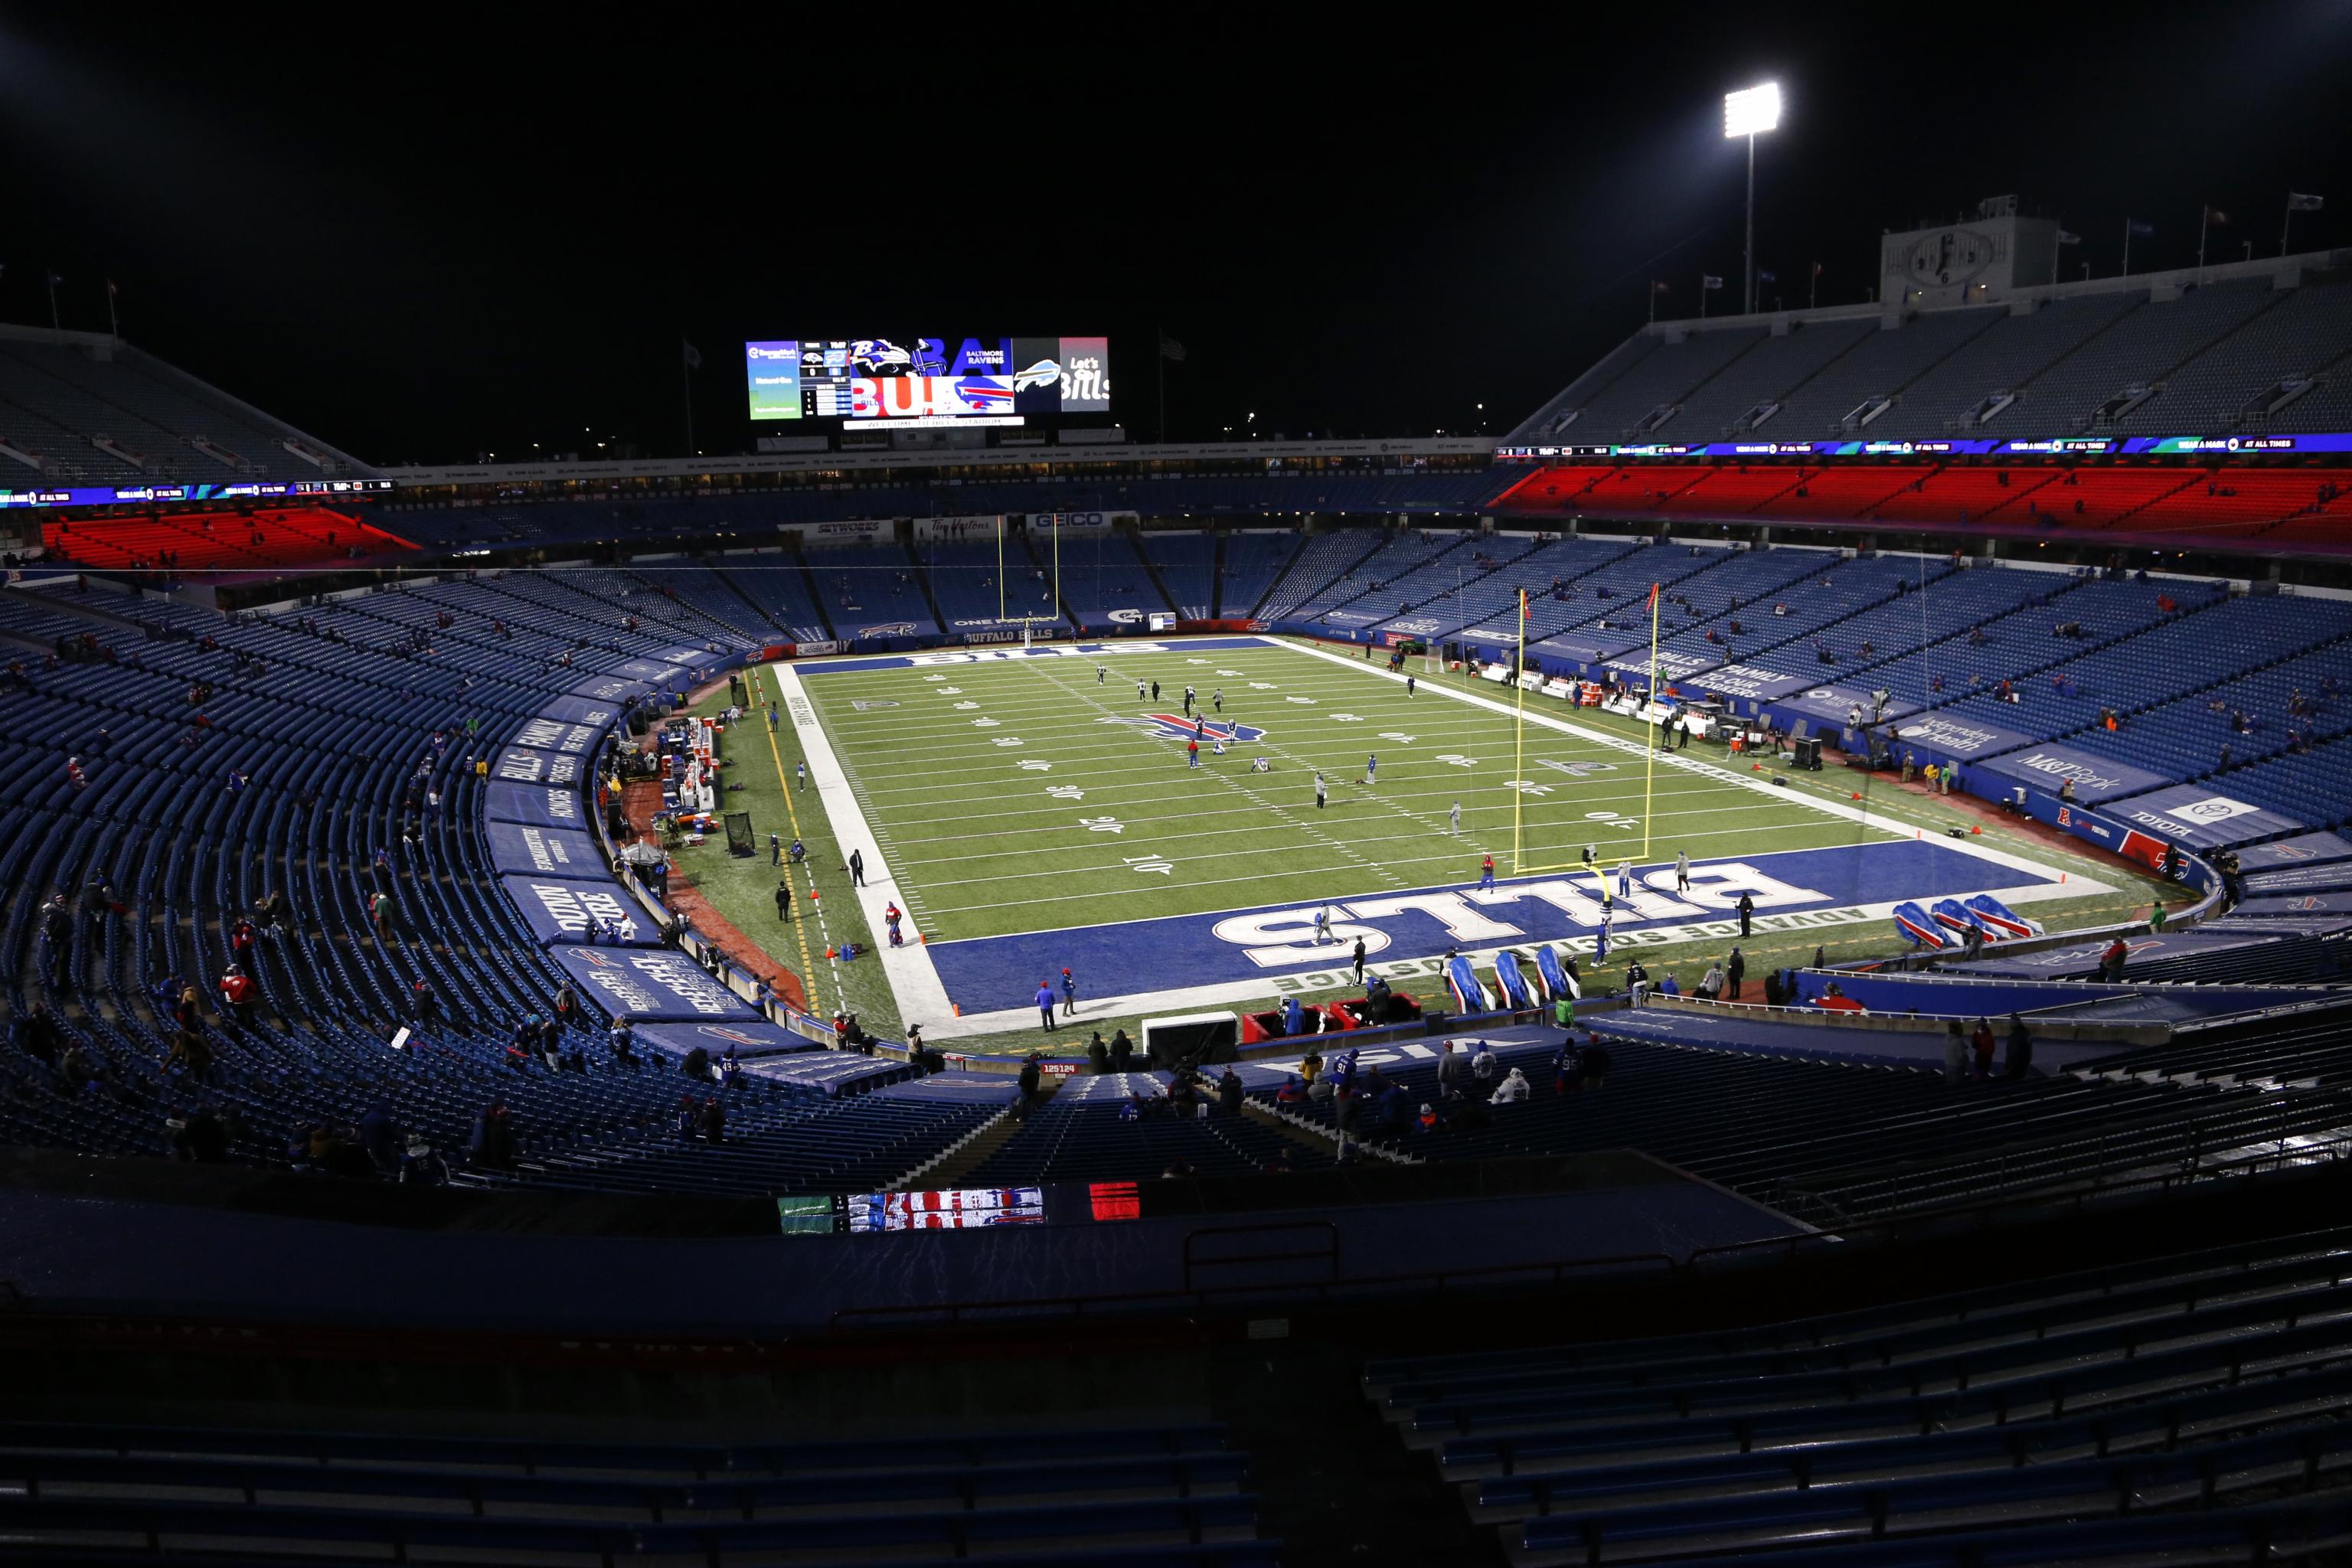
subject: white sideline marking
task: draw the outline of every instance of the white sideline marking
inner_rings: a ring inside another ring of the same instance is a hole
[[[787,713],[795,726],[819,799],[838,844],[864,851],[866,886],[851,889],[867,917],[869,936],[903,1019],[919,1023],[929,1033],[953,1021],[950,1001],[927,948],[917,941],[893,949],[887,941],[885,910],[899,890],[882,849],[842,771],[814,706],[794,668],[780,661],[767,667],[776,678]],[[900,901],[913,922],[910,893]]]

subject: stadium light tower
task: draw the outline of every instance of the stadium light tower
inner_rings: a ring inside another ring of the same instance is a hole
[[[1748,144],[1744,313],[1755,313],[1756,267],[1753,251],[1754,231],[1756,135],[1776,130],[1780,113],[1780,93],[1776,82],[1726,94],[1725,98],[1725,138],[1746,138]]]

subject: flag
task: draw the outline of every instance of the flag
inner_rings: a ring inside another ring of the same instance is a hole
[[[119,289],[116,283],[110,279],[106,283],[107,291],[110,299],[119,295]]]
[[[689,369],[699,369],[702,365],[702,358],[698,348],[689,342],[681,340],[685,365]]]
[[[1822,275],[1823,268],[1822,264],[1817,261],[1812,264],[1811,270],[1812,276],[1817,278]]]
[[[1713,275],[1702,275],[1702,288],[1706,290],[1720,290],[1723,287],[1723,280],[1721,277]]]
[[[47,284],[53,288],[66,281],[62,276],[52,269],[47,274]]]
[[[2127,235],[2134,237],[2150,237],[2156,233],[2153,225],[2140,220],[2127,218],[2126,226]]]
[[[2062,227],[2057,232],[2056,242],[2059,246],[2078,245],[2082,243],[2081,237],[2065,230]]]
[[[2320,195],[2289,192],[2286,198],[2286,211],[2320,211],[2324,205],[2324,197]]]
[[[1777,283],[1778,279],[1777,274],[1769,270],[1759,269],[1757,274],[1758,280],[1762,283]]]
[[[2206,223],[2215,226],[2228,226],[2231,221],[2226,212],[2210,207],[2204,208],[2203,218]]]
[[[1181,363],[1187,359],[1187,351],[1185,346],[1176,340],[1162,333],[1160,340],[1160,353],[1161,357],[1170,361]]]
[[[1519,595],[1519,619],[1523,626],[1529,620],[1528,595],[1526,590],[1522,589]]]
[[[1659,584],[1654,583],[1650,591],[1646,607],[1654,608],[1658,601],[1660,587]]]
[[[1653,280],[1651,286],[1653,293],[1663,294],[1670,291],[1670,287],[1667,282],[1661,280]]]

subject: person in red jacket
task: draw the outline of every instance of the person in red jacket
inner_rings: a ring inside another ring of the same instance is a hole
[[[254,980],[238,965],[231,964],[220,983],[219,989],[224,1003],[233,1013],[240,1026],[250,1028],[256,1022],[259,999],[259,988]]]

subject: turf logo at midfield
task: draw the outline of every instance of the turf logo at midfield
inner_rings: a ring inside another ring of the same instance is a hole
[[[1196,721],[1178,715],[1160,713],[1132,717],[1110,717],[1099,721],[1139,728],[1160,736],[1187,740],[1194,739]],[[1267,731],[1260,728],[1231,721],[1198,721],[1200,739],[1222,740],[1230,744],[1255,742],[1264,738]]]

